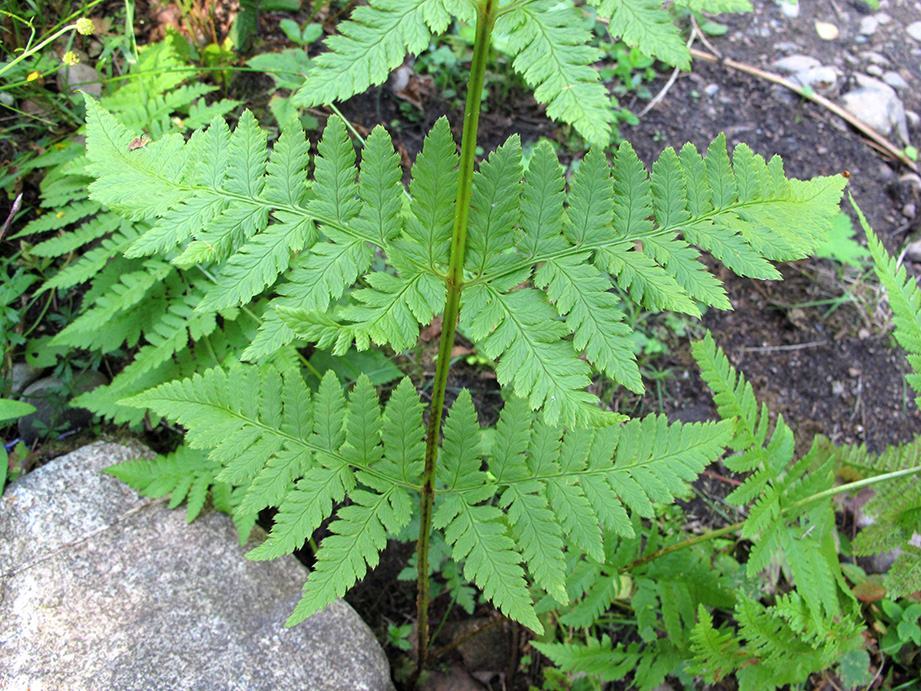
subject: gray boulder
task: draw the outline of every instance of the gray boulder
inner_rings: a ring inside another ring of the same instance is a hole
[[[339,601],[295,628],[285,629],[283,623],[297,601],[307,570],[292,557],[266,562],[248,562],[242,556],[254,543],[241,547],[228,517],[211,511],[187,526],[184,511],[169,511],[162,501],[143,498],[113,477],[100,474],[101,469],[151,452],[109,443],[95,443],[49,463],[12,484],[0,499],[0,676],[3,690],[134,691],[261,691],[392,690],[387,660],[369,628],[346,603]]]

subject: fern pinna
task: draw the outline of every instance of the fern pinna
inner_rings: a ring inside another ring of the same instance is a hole
[[[845,183],[841,176],[802,181],[787,179],[779,157],[767,162],[742,144],[730,155],[722,135],[702,155],[692,146],[665,150],[649,173],[628,143],[619,145],[610,163],[600,147],[589,152],[570,181],[549,146],[539,145],[525,167],[517,135],[476,165],[476,135],[483,81],[492,32],[506,33],[506,47],[551,114],[572,122],[599,144],[607,144],[608,106],[581,34],[570,26],[571,5],[547,2],[511,4],[403,0],[360,7],[329,43],[297,98],[306,105],[343,98],[381,80],[387,71],[444,27],[450,15],[476,16],[477,32],[460,154],[447,122],[441,119],[426,138],[406,191],[399,158],[385,129],[375,128],[358,156],[341,119],[328,120],[309,175],[309,146],[296,119],[285,124],[271,150],[252,113],[245,112],[233,128],[220,116],[188,138],[170,133],[139,148],[130,145],[138,134],[87,98],[87,141],[92,199],[144,228],[124,249],[127,256],[208,276],[193,314],[244,315],[260,324],[253,343],[221,366],[131,397],[122,403],[177,421],[188,429],[187,443],[219,466],[210,468],[241,526],[266,507],[278,508],[274,530],[251,558],[270,558],[296,550],[334,513],[292,624],[323,608],[375,565],[388,537],[398,535],[418,511],[418,674],[428,658],[428,540],[439,530],[469,579],[506,615],[539,632],[543,626],[532,597],[544,593],[562,606],[574,595],[566,573],[571,560],[601,563],[617,541],[637,539],[637,517],[652,517],[655,504],[671,503],[736,437],[735,422],[675,425],[658,416],[632,421],[608,411],[588,389],[594,373],[639,392],[643,387],[616,291],[647,308],[699,315],[702,306],[730,308],[723,286],[701,261],[701,249],[743,277],[779,278],[771,262],[805,257],[822,242]],[[308,344],[339,354],[379,346],[402,352],[440,315],[442,332],[428,418],[413,383],[404,378],[381,408],[375,388],[363,377],[346,393],[333,374],[325,375],[314,393],[303,379],[301,348]],[[460,392],[442,426],[450,358],[456,328],[496,363],[497,378],[509,393],[494,435],[482,436],[469,392]],[[682,53],[656,2],[597,3],[616,31],[646,36],[655,51]],[[174,479],[181,491],[191,480]]]
[[[144,220],[124,217],[90,197],[87,189],[93,177],[87,170],[88,161],[83,145],[69,141],[30,161],[27,167],[49,169],[41,185],[43,214],[28,224],[18,235],[36,244],[29,251],[38,257],[58,259],[60,267],[42,286],[42,291],[70,292],[86,285],[79,315],[53,338],[52,344],[103,355],[138,347],[131,363],[108,384],[79,397],[77,404],[118,423],[140,424],[145,413],[118,405],[120,398],[212,366],[246,345],[257,325],[236,312],[195,312],[209,279],[197,269],[185,272],[160,258],[126,257],[125,250],[149,229]],[[143,128],[155,139],[166,133],[202,127],[216,115],[224,115],[238,106],[240,102],[224,99],[207,105],[203,97],[217,88],[203,83],[185,84],[196,72],[180,58],[177,34],[170,34],[163,42],[145,46],[123,85],[100,101],[122,125],[140,133]]]

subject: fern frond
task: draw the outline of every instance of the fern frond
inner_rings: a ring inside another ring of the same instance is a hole
[[[348,21],[341,22],[337,27],[338,33],[326,39],[325,44],[329,50],[313,59],[313,67],[304,85],[294,96],[295,103],[302,106],[326,104],[344,100],[384,81],[392,70],[401,65],[407,54],[416,55],[428,47],[432,33],[440,33],[446,29],[450,18],[442,0],[376,0],[369,5],[356,7]],[[454,3],[453,7],[464,7],[464,3]],[[467,6],[468,16],[472,14],[472,7]]]
[[[615,646],[606,633],[600,640],[592,637],[588,638],[586,643],[552,643],[535,641],[531,644],[564,671],[596,675],[604,682],[620,680],[637,666],[639,658],[638,652],[625,650],[622,643]]]
[[[539,102],[548,104],[547,112],[550,117],[573,125],[579,133],[594,145],[605,147],[611,139],[613,115],[611,100],[592,65],[602,58],[600,49],[588,46],[588,32],[581,28],[579,11],[569,5],[560,5],[549,0],[539,0],[515,8],[497,21],[497,31],[508,34],[507,50],[514,59],[513,66],[523,77],[528,85],[535,89],[534,96]]]
[[[191,523],[202,512],[210,487],[216,483],[216,476],[221,466],[199,451],[182,446],[166,456],[159,455],[152,461],[141,459],[122,463],[108,467],[103,472],[114,476],[139,491],[142,495],[154,498],[170,495],[169,509],[177,508],[184,500],[187,504],[187,522]]]
[[[609,19],[609,32],[614,39],[619,38],[629,45],[640,46],[643,52],[660,60],[683,69],[690,69],[690,53],[670,15],[658,0],[592,0],[589,4],[596,6],[599,16]]]
[[[478,503],[493,494],[494,488],[484,484],[485,474],[480,470],[479,427],[469,392],[465,388],[451,408],[444,429],[444,439],[439,475],[450,489],[472,488],[470,492],[452,494],[446,497],[437,510],[433,522],[434,527],[444,528],[446,541],[452,546],[455,560],[464,563],[464,572],[505,615],[523,623],[536,632],[542,632],[543,628],[534,611],[520,562],[522,558],[501,519],[503,515],[498,508]]]
[[[899,344],[908,354],[907,359],[914,373],[906,376],[907,381],[919,396],[915,399],[917,405],[921,408],[921,292],[915,279],[908,274],[904,266],[900,267],[896,259],[889,256],[885,249],[867,222],[862,212],[851,197],[851,202],[867,237],[868,247],[874,262],[874,269],[881,282],[886,289],[892,311],[895,328],[894,337]]]

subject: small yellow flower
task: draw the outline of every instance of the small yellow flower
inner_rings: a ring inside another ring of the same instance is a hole
[[[72,51],[68,51],[62,58],[63,64],[70,66],[74,66],[78,64],[80,60],[76,53]]]
[[[92,20],[86,17],[82,17],[76,21],[76,29],[79,34],[86,36],[92,35],[95,30],[95,26]]]
[[[36,71],[34,71],[27,76],[27,81],[29,82],[34,81],[40,78],[41,76],[40,72]]]

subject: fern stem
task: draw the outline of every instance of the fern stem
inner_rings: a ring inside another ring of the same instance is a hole
[[[435,472],[448,376],[458,317],[463,278],[466,237],[476,153],[476,144],[482,92],[489,50],[490,37],[498,8],[498,0],[481,0],[477,5],[476,35],[466,105],[459,168],[459,177],[447,280],[447,295],[426,439],[425,462],[421,495],[421,513],[420,530],[417,546],[418,582],[417,609],[417,659],[410,686],[414,686],[428,659],[429,638],[428,611],[430,598],[428,557],[434,497]]]
[[[921,466],[917,466],[871,477],[837,486],[802,499],[788,506],[782,510],[782,514],[807,504],[844,493],[853,491],[882,482],[910,475],[921,473]],[[735,532],[743,527],[745,521],[741,521],[716,530],[704,533],[661,549],[626,565],[622,571],[631,571],[668,554]]]

